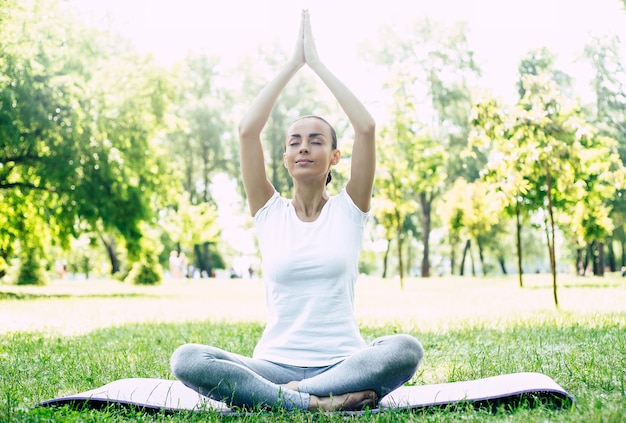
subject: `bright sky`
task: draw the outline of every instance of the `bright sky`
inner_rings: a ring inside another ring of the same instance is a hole
[[[368,80],[358,73],[359,65],[356,56],[356,45],[363,40],[376,39],[380,25],[393,25],[401,28],[406,23],[425,15],[448,24],[467,20],[470,30],[470,43],[484,72],[484,84],[492,88],[497,95],[508,97],[513,94],[519,60],[529,49],[545,46],[558,54],[559,66],[568,73],[579,74],[585,70],[575,63],[591,34],[619,33],[626,44],[626,13],[620,0],[384,0],[227,0],[219,2],[208,0],[71,0],[103,23],[108,17],[119,31],[132,39],[139,50],[153,52],[156,58],[166,64],[182,58],[191,50],[219,55],[225,63],[234,64],[248,52],[262,44],[278,39],[289,53],[296,35],[301,8],[307,8],[311,11],[312,23],[320,56],[339,77],[347,81],[358,95],[367,90]]]

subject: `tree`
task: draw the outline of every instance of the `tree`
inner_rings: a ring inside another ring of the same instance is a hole
[[[590,106],[589,118],[598,131],[599,135],[607,136],[617,140],[617,147],[622,163],[626,163],[626,67],[621,53],[623,46],[616,36],[595,37],[585,48],[585,55],[595,71],[592,86],[595,96],[595,103]],[[626,221],[626,197],[624,191],[619,191],[612,201],[611,214],[611,219],[615,228],[613,235],[623,247],[626,242],[626,233],[623,228]],[[610,270],[615,271],[617,267],[612,239],[608,238],[607,242],[609,257]],[[621,265],[626,266],[626,256],[622,247],[622,254]]]
[[[557,226],[561,217],[561,224],[587,229],[577,231],[581,236],[611,232],[606,219],[601,218],[608,212],[607,204],[623,181],[623,168],[613,151],[614,147],[605,137],[598,137],[593,128],[582,119],[580,109],[574,105],[567,105],[561,96],[556,83],[546,74],[524,76],[524,95],[519,104],[508,111],[488,101],[486,105],[478,105],[473,121],[476,129],[472,141],[489,149],[489,160],[486,171],[493,179],[502,181],[498,186],[504,206],[515,207],[521,204],[530,212],[540,213],[543,217],[552,275],[554,303],[558,306],[555,243]],[[578,216],[576,222],[563,218],[569,215]],[[578,214],[573,213],[576,207],[583,207]]]
[[[423,249],[422,259],[420,268],[422,277],[430,277],[430,240],[432,203],[442,191],[446,177],[445,171],[446,155],[443,146],[414,120],[415,112],[409,96],[405,96],[403,90],[397,90],[395,97],[393,120],[381,130],[382,139],[379,143],[379,176],[376,184],[382,187],[376,190],[376,195],[391,201],[393,205],[398,246],[399,266],[402,267],[402,242],[405,237],[405,220],[410,218],[414,202],[419,206]],[[404,274],[400,271],[401,281]]]
[[[468,254],[472,262],[472,274],[476,276],[476,269],[471,252],[472,244],[476,245],[480,262],[482,275],[487,275],[491,268],[486,262],[485,252],[489,249],[499,252],[498,240],[501,230],[501,226],[498,206],[489,185],[479,179],[470,183],[462,178],[458,178],[451,189],[444,196],[444,205],[442,209],[443,221],[447,225],[448,239],[451,249],[451,272],[454,273],[456,261],[456,251],[464,236],[466,240],[459,266],[459,274],[464,276],[465,268],[465,262]],[[500,264],[502,271],[506,274],[506,268],[503,263],[504,257],[496,256],[497,260]]]
[[[233,117],[231,113],[233,102],[232,96],[223,90],[219,82],[222,77],[218,59],[201,55],[190,55],[175,68],[174,77],[176,81],[176,90],[174,103],[168,114],[171,125],[165,137],[172,159],[182,176],[182,185],[192,204],[213,201],[209,188],[211,180],[217,173],[223,172],[234,176],[237,169],[234,165],[236,154],[233,126]]]
[[[397,137],[396,155],[391,160],[407,159],[408,172],[397,177],[398,182],[410,175],[411,180],[408,184],[420,209],[420,216],[423,251],[421,274],[425,277],[430,275],[430,248],[431,216],[433,204],[443,189],[445,180],[472,171],[473,167],[457,160],[467,141],[468,119],[471,108],[470,86],[479,73],[468,45],[463,24],[442,30],[430,20],[426,19],[415,23],[408,31],[400,35],[395,28],[383,27],[381,35],[382,45],[377,48],[371,48],[370,59],[391,69],[387,87],[393,98],[389,128],[383,128],[384,137]],[[381,160],[382,167],[387,165]]]
[[[215,262],[216,254],[213,248],[219,242],[221,231],[218,224],[218,215],[216,206],[207,202],[202,202],[198,204],[192,204],[187,200],[183,199],[177,203],[177,209],[169,208],[167,214],[163,214],[162,224],[166,229],[169,236],[179,247],[180,252],[193,253],[195,258],[195,268],[200,272],[210,276],[215,268],[221,267],[221,260]]]
[[[17,240],[33,234],[40,220],[45,222],[44,231],[54,235],[51,239],[66,246],[68,239],[82,232],[119,234],[125,242],[131,259],[140,256],[141,222],[150,218],[156,187],[164,186],[164,163],[152,147],[152,140],[161,122],[167,102],[167,85],[163,75],[150,60],[133,54],[126,43],[105,33],[83,27],[69,9],[63,8],[57,1],[44,0],[16,6],[6,24],[12,36],[4,42],[0,67],[0,196],[2,201],[20,205],[27,197],[35,212],[28,214],[11,214],[3,224],[20,230],[8,229],[2,241],[4,258]]]
[[[392,239],[395,237],[397,244],[398,272],[401,288],[404,288],[404,273],[403,244],[407,236],[403,230],[405,221],[414,208],[414,200],[406,193],[409,189],[407,177],[411,174],[406,166],[408,162],[399,160],[395,156],[399,149],[396,143],[396,136],[382,136],[377,145],[379,152],[379,161],[385,165],[378,165],[373,206],[373,213],[378,223],[382,226],[387,242],[387,248],[384,258],[383,276],[387,275],[387,261]]]
[[[519,99],[524,99],[527,89],[524,83],[524,76],[535,76],[546,75],[557,84],[562,95],[569,98],[573,97],[572,88],[572,77],[566,73],[554,67],[556,59],[555,54],[545,47],[531,50],[522,58],[518,66],[518,71],[519,77],[517,83]]]
[[[168,112],[169,127],[163,140],[170,155],[176,178],[179,178],[185,195],[173,193],[169,197],[168,207],[170,238],[176,242],[176,249],[193,257],[192,264],[201,272],[211,275],[213,271],[217,236],[200,236],[207,231],[198,225],[206,223],[210,229],[215,222],[208,222],[204,217],[204,210],[214,210],[216,205],[210,190],[212,180],[219,174],[234,176],[238,173],[236,143],[233,131],[233,96],[223,89],[224,76],[218,58],[201,55],[189,55],[175,67],[173,78],[176,86],[174,105]],[[190,227],[189,219],[197,222]]]

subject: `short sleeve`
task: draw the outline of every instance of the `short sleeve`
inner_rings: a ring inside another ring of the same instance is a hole
[[[274,191],[273,195],[269,198],[267,202],[259,209],[253,217],[253,219],[256,223],[258,220],[263,218],[263,215],[266,215],[269,209],[280,197],[279,193],[276,191]]]
[[[344,213],[347,213],[352,221],[356,223],[361,227],[365,226],[365,224],[370,214],[370,211],[364,212],[356,205],[345,189],[343,189],[338,196],[339,202]]]

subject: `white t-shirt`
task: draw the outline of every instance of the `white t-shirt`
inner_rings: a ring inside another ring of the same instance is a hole
[[[254,217],[262,258],[262,266],[268,312],[268,322],[262,337],[255,349],[253,357],[286,364],[307,367],[316,367],[334,364],[364,347],[365,343],[360,334],[354,313],[354,287],[358,273],[358,258],[361,250],[363,231],[368,215],[357,207],[344,189],[339,195],[330,197],[315,222],[303,222],[297,216],[291,201],[282,197],[276,192]]]

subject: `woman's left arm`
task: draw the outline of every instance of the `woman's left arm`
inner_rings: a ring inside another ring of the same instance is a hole
[[[304,35],[304,54],[306,63],[321,79],[335,97],[346,114],[355,132],[355,139],[352,153],[350,178],[345,189],[356,205],[363,211],[369,211],[371,203],[372,192],[376,166],[375,135],[375,121],[371,115],[364,106],[345,84],[338,79],[324,64],[319,58],[315,44],[310,23],[310,18],[308,10],[305,14]]]

